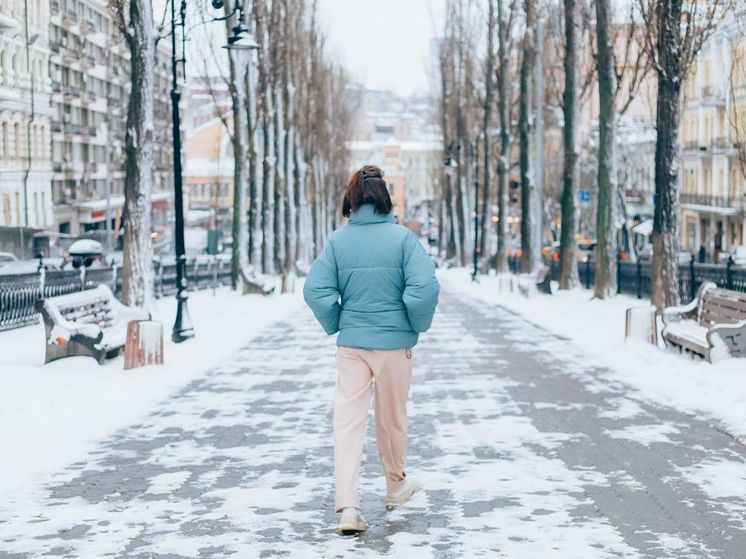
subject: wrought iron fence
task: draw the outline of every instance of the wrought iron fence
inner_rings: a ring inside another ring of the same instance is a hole
[[[678,272],[679,290],[682,303],[686,303],[694,299],[697,291],[703,282],[709,281],[714,283],[720,287],[746,293],[746,267],[736,267],[731,260],[725,265],[698,263],[693,259],[688,262],[680,263]],[[617,270],[617,292],[633,295],[639,298],[651,298],[651,263],[640,261],[635,263],[618,261]],[[578,273],[581,284],[586,288],[591,289],[595,280],[595,267],[593,261],[578,261]],[[559,263],[553,260],[549,260],[545,263],[550,267],[550,272],[552,279],[559,280]],[[520,269],[520,259],[511,256],[508,260],[510,270],[516,274]]]
[[[32,324],[38,320],[35,305],[37,300],[94,288],[100,285],[107,285],[119,298],[121,294],[122,278],[119,268],[104,268],[102,269],[84,269],[69,271],[42,271],[35,273],[0,275],[0,331],[8,330]],[[187,267],[188,286],[191,291],[211,288],[230,284],[230,263],[219,260],[210,260],[203,262],[192,261]],[[157,298],[176,294],[176,272],[175,263],[156,266],[154,282],[154,291]]]

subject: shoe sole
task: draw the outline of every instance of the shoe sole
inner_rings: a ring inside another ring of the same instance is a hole
[[[344,535],[348,535],[363,532],[367,529],[367,525],[364,521],[362,522],[353,522],[341,524],[337,527],[337,531]]]
[[[415,492],[415,487],[411,486],[409,490],[404,493],[404,494],[393,497],[388,496],[386,500],[386,506],[394,506],[401,505],[407,502],[412,496]]]

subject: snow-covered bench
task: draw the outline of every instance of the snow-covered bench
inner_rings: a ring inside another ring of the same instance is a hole
[[[550,268],[545,265],[540,265],[534,272],[519,274],[518,279],[517,286],[520,293],[527,297],[531,296],[536,291],[546,294],[552,294]]]
[[[688,305],[666,308],[662,315],[664,326],[662,336],[667,346],[700,355],[711,362],[728,355],[736,357],[746,357],[746,294],[719,288],[713,282],[705,282],[700,287],[696,298]]]
[[[125,306],[118,301],[107,286],[101,285],[92,289],[37,301],[37,311],[41,313],[44,322],[46,335],[46,350],[45,363],[69,356],[84,355],[93,356],[101,365],[109,355],[114,355],[125,345],[128,322],[132,320],[150,320],[150,313],[142,309]]]

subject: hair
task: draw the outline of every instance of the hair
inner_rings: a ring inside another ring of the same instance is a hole
[[[342,216],[347,217],[361,206],[365,204],[373,204],[375,213],[380,214],[387,214],[392,211],[393,206],[386,182],[383,178],[384,174],[380,168],[372,165],[366,165],[351,174],[345,189],[342,207]]]

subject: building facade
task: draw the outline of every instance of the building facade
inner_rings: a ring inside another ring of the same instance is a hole
[[[105,0],[49,0],[49,34],[51,94],[51,128],[52,190],[55,224],[60,232],[74,235],[103,233],[109,216],[111,230],[116,233],[120,228],[124,199],[124,148],[129,89],[129,53],[122,34],[115,24]],[[153,220],[156,240],[170,237],[170,212],[172,161],[169,88],[170,58],[165,41],[160,41],[156,65],[155,128],[155,166],[153,196]]]
[[[384,171],[397,217],[402,222],[408,222],[421,214],[421,209],[434,199],[437,181],[442,167],[442,140],[437,127],[433,124],[432,105],[425,99],[399,97],[388,91],[366,90],[360,87],[353,138],[349,143],[351,158],[351,171],[367,164],[377,165]]]
[[[698,56],[694,70],[685,84],[684,93],[685,100],[681,123],[682,162],[680,175],[681,185],[681,249],[698,254],[708,261],[717,260],[720,253],[727,252],[731,246],[744,244],[746,240],[746,222],[744,218],[745,189],[741,163],[744,152],[738,148],[741,141],[738,130],[743,128],[743,115],[746,110],[746,82],[742,73],[737,70],[742,63],[743,40],[734,21],[722,26],[711,36]]]
[[[0,225],[41,229],[51,227],[53,221],[51,187],[52,170],[50,156],[50,103],[48,69],[49,54],[48,36],[49,15],[47,1],[0,0],[0,87]]]

